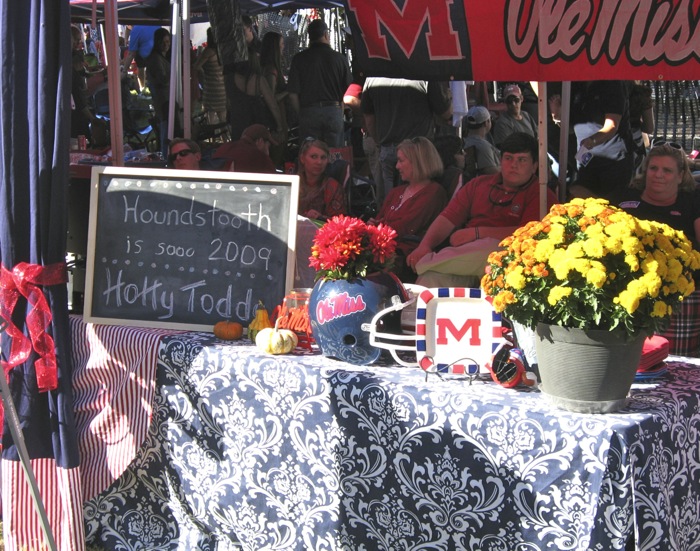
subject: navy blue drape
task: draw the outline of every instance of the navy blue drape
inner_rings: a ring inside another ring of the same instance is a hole
[[[3,268],[10,271],[20,262],[45,266],[65,261],[66,241],[66,202],[69,166],[71,38],[69,0],[0,0],[0,250]],[[50,473],[52,468],[79,471],[79,465],[71,389],[70,343],[66,284],[43,287],[53,315],[53,321],[47,332],[53,336],[58,364],[58,389],[47,392],[38,392],[34,365],[36,354],[9,372],[8,379],[31,460],[39,460],[37,478],[42,491],[54,491],[56,473]],[[22,531],[22,514],[33,516],[31,501],[21,492],[16,498],[6,487],[18,481],[3,479],[4,492],[3,517],[6,529]],[[18,455],[5,419],[2,437],[2,461],[18,463]],[[61,531],[63,508],[55,499],[59,496],[49,494],[45,504],[56,533]],[[13,323],[27,335],[26,317],[31,307],[21,298],[13,312]],[[2,360],[7,360],[11,350],[8,334],[2,334]],[[58,478],[71,478],[64,471]],[[78,496],[72,503],[81,504]]]

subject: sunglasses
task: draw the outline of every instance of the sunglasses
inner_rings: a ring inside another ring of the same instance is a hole
[[[170,163],[174,162],[178,157],[181,158],[194,153],[191,149],[184,149],[177,152],[170,155],[169,155],[168,159]]]
[[[489,192],[488,198],[490,203],[495,206],[502,207],[506,207],[510,206],[513,202],[520,189],[512,191],[507,190],[503,188],[496,186],[492,186]],[[494,192],[498,192],[497,196]]]
[[[672,142],[660,139],[654,139],[651,144],[651,148],[659,147],[665,145],[666,145],[674,149],[681,150],[683,149],[681,145],[676,142]]]
[[[508,96],[510,97],[506,98],[506,103],[520,103],[522,100],[522,98],[515,96]]]

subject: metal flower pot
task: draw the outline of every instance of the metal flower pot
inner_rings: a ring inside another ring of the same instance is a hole
[[[634,380],[641,356],[645,335],[630,340],[623,331],[586,330],[539,323],[536,329],[536,348],[542,393],[556,406],[571,411],[585,413],[609,413],[625,407],[627,395]]]

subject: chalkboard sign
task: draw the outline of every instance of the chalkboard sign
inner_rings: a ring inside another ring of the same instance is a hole
[[[293,282],[299,176],[135,168],[99,167],[92,174],[84,316],[87,321],[98,323],[210,331],[214,323],[223,319],[248,323],[259,299],[270,309],[280,304]]]

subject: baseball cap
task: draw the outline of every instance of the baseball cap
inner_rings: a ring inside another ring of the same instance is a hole
[[[486,107],[482,106],[472,106],[468,111],[466,117],[467,121],[469,125],[480,125],[484,123],[491,118],[490,113]]]
[[[516,96],[522,98],[523,96],[521,90],[518,85],[512,84],[505,87],[503,93],[503,98],[506,99],[511,96]]]
[[[321,38],[325,33],[329,31],[327,24],[321,19],[314,19],[308,26],[307,31],[310,40],[315,40]]]
[[[264,125],[260,124],[253,124],[245,129],[240,137],[254,143],[256,140],[261,139],[268,141],[274,145],[278,145],[277,141],[273,139],[270,132]]]

